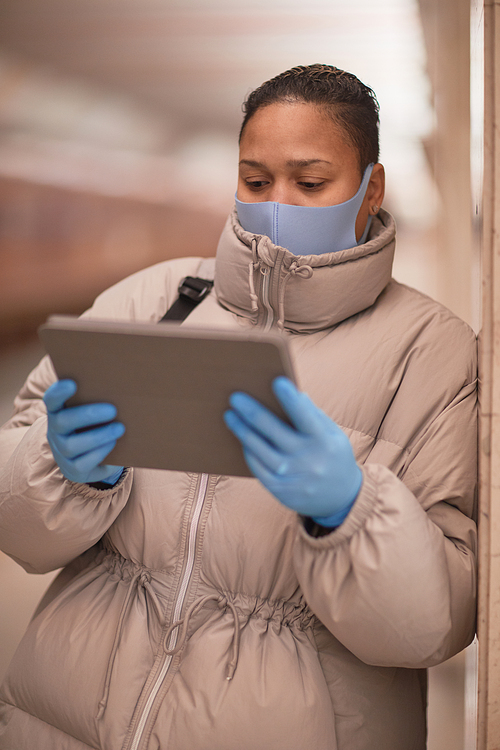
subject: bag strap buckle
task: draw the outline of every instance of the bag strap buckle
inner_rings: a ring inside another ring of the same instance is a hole
[[[214,284],[212,280],[203,279],[198,277],[187,276],[181,282],[178,288],[178,297],[162,318],[160,322],[167,321],[174,321],[183,322],[202,300],[208,296]]]
[[[214,282],[196,277],[186,276],[181,282],[178,289],[179,296],[186,298],[193,302],[198,303],[202,301],[212,289]]]

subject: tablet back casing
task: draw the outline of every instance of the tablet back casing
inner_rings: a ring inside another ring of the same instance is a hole
[[[270,385],[276,376],[285,375],[294,379],[285,339],[277,334],[241,334],[237,332],[184,329],[175,324],[164,323],[158,325],[89,320],[60,316],[51,318],[38,332],[60,379],[71,378],[78,383],[78,392],[66,405],[109,401],[117,407],[119,420],[125,424],[126,432],[106,459],[109,464],[251,477],[239,442],[226,427],[222,417],[233,391],[243,391],[253,396],[281,417],[286,419]]]

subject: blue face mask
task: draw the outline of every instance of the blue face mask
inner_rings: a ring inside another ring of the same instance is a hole
[[[284,204],[273,202],[247,203],[236,200],[238,218],[243,229],[252,233],[269,237],[274,244],[284,247],[296,255],[320,254],[344,250],[365,242],[373,217],[369,216],[363,235],[358,242],[355,235],[355,222],[366,192],[374,164],[370,164],[365,170],[361,184],[356,194],[349,200],[340,204],[324,207],[308,207]]]

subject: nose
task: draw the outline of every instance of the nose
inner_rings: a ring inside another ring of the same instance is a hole
[[[266,200],[283,204],[294,205],[300,205],[300,204],[291,186],[286,181],[275,181],[269,188]]]

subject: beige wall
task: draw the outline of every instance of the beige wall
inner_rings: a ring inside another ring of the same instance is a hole
[[[471,138],[470,95],[471,65],[471,0],[419,0],[427,52],[427,62],[436,119],[434,132],[426,144],[426,152],[436,183],[440,200],[436,238],[435,273],[437,298],[472,325],[477,332],[481,327],[480,300],[480,252],[471,186]],[[474,645],[453,664],[455,671],[453,683],[448,684],[447,695],[454,695],[454,710],[457,720],[464,721],[458,716],[461,708],[465,720],[462,737],[455,740],[457,749],[472,750],[476,749],[477,679],[477,646]],[[445,664],[435,669],[444,676],[451,665]],[[482,0],[472,0],[472,8],[474,3],[482,5]],[[436,677],[431,670],[431,684]],[[486,745],[480,745],[478,750],[486,750]],[[432,710],[432,690],[429,702]],[[494,745],[488,745],[488,750],[493,750]]]
[[[483,225],[483,323],[480,352],[482,391],[480,449],[481,466],[480,481],[480,546],[479,663],[479,750],[497,750],[500,746],[500,337],[500,141],[498,131],[500,120],[500,6],[492,0],[484,0],[485,99]]]
[[[438,299],[477,329],[479,323],[478,308],[478,262],[472,239],[472,228],[470,164],[470,104],[469,93],[470,71],[470,0],[419,0],[427,52],[427,67],[432,86],[433,105],[436,115],[436,128],[426,144],[427,156],[437,185],[440,202],[438,214],[437,255],[436,261],[437,293]]]

